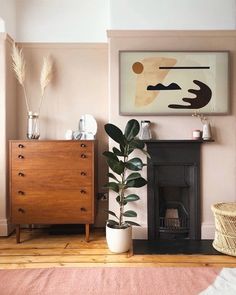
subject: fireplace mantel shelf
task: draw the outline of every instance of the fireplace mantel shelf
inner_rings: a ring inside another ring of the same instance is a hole
[[[209,140],[204,140],[202,139],[198,140],[190,139],[152,139],[150,140],[142,140],[143,142],[148,143],[203,143],[214,142],[214,140],[213,139]]]

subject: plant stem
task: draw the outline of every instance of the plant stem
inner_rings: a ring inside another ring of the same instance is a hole
[[[27,96],[25,86],[23,82],[22,86],[25,99],[27,110],[28,114],[30,111],[29,104]]]
[[[38,114],[40,114],[41,106],[43,101],[44,95],[45,92],[44,91],[41,97],[38,110]]]
[[[120,227],[123,223],[124,204],[124,194],[125,176],[126,168],[124,168],[124,173],[123,171],[121,181],[122,187],[120,193],[120,210],[119,221],[119,225]],[[128,159],[128,156],[126,155],[127,151],[125,149],[124,154],[125,152],[124,159],[124,166]]]

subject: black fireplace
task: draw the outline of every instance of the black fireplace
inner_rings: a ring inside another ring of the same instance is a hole
[[[148,240],[169,239],[186,239],[197,240],[201,239],[200,201],[200,146],[203,141],[197,140],[152,140],[144,142],[147,144],[147,150],[151,157],[148,161],[147,171],[148,187]]]

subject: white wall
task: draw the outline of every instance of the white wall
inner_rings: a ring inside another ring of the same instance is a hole
[[[15,8],[16,4],[16,0],[0,0],[0,19],[1,17],[5,23],[5,26],[1,21],[1,18],[0,20],[0,32],[7,32],[10,36],[14,38],[15,37],[16,29],[16,19],[15,12],[16,14]]]
[[[107,40],[106,36],[106,32],[108,20],[108,0],[88,0],[90,1],[81,0],[17,0],[16,4],[17,18],[17,41],[24,42],[103,42]]]
[[[214,29],[236,29],[236,0],[230,0],[225,1],[221,0],[147,0],[143,1],[139,0],[110,0],[110,29],[141,29],[182,30],[186,29],[191,30],[197,29],[201,30]]]

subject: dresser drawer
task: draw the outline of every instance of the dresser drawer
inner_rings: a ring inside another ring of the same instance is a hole
[[[30,141],[24,142],[26,141],[18,142],[11,142],[11,163],[12,169],[27,169],[25,168],[34,169],[60,169],[60,167],[67,167],[71,169],[78,169],[81,167],[91,169],[93,160],[93,147],[92,142],[83,142],[73,141],[68,144],[64,142],[46,142],[48,143],[37,141]]]
[[[46,202],[49,198],[53,200],[63,200],[61,201],[67,200],[67,202],[74,201],[84,201],[86,202],[90,200],[92,203],[94,199],[94,195],[92,191],[92,188],[88,186],[81,186],[79,189],[75,190],[70,189],[66,190],[57,190],[59,189],[51,190],[37,190],[27,187],[22,188],[21,185],[19,190],[17,187],[13,187],[11,193],[12,200],[12,204],[22,204],[38,202],[38,199],[43,201],[41,202]]]
[[[92,223],[93,219],[93,213],[91,200],[82,200],[73,198],[73,199],[59,198],[46,197],[44,198],[27,198],[25,201],[22,199],[13,203],[11,208],[12,218],[12,223],[34,223],[51,224],[76,223]]]
[[[90,186],[92,183],[92,177],[91,170],[84,169],[82,170],[41,170],[21,169],[17,170],[13,169],[11,173],[12,185],[14,189],[19,190],[35,189],[42,190],[52,190],[57,189],[66,190],[79,189],[83,186]]]

